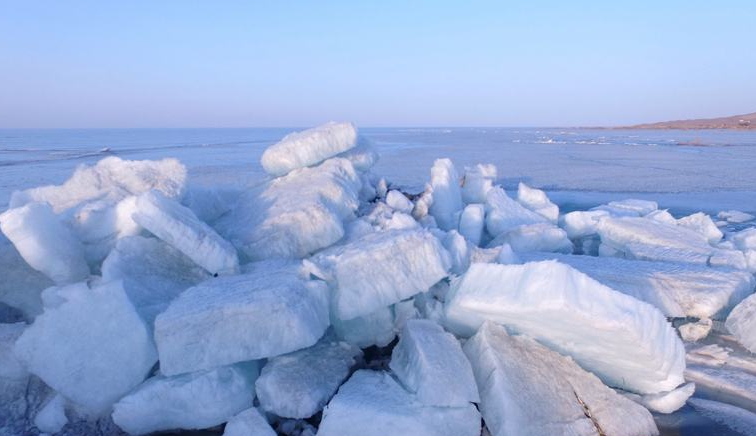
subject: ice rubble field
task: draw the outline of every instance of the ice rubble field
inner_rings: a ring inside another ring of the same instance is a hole
[[[249,188],[202,189],[190,183],[185,167],[175,159],[144,161],[108,157],[92,165],[81,165],[65,183],[14,192],[0,222],[0,435],[129,434],[205,429],[228,435],[400,435],[469,436],[579,435],[638,436],[659,434],[657,422],[686,405],[742,434],[756,433],[756,231],[751,214],[736,211],[675,217],[648,199],[627,199],[564,214],[545,192],[522,183],[510,193],[497,184],[497,167],[484,163],[458,169],[450,159],[436,159],[423,192],[409,194],[375,172],[378,155],[350,123],[330,123],[286,136],[263,153],[261,163],[269,178]]]

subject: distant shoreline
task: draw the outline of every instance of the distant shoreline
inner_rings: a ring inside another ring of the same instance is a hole
[[[613,129],[661,130],[714,130],[718,129],[733,130],[746,130],[744,131],[756,130],[756,113],[737,115],[733,116],[707,119],[700,119],[680,120],[641,124],[629,126],[613,127]]]

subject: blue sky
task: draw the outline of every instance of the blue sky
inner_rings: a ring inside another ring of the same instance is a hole
[[[537,126],[610,125],[669,119],[726,115],[756,111],[756,1],[637,1],[629,2],[583,1],[488,2],[478,1],[124,1],[0,1],[0,127],[203,127],[306,126],[329,120],[350,120],[361,126]]]

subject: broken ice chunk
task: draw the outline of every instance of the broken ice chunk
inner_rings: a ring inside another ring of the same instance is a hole
[[[144,319],[151,325],[157,315],[165,310],[170,302],[186,289],[210,278],[210,274],[200,267],[179,251],[159,239],[134,236],[120,239],[113,250],[102,264],[102,276],[105,281],[122,280],[128,296]]]
[[[539,189],[532,188],[521,182],[518,184],[518,190],[517,201],[530,210],[537,213],[550,221],[551,223],[556,224],[559,217],[559,210],[558,206],[551,202],[545,192]]]
[[[173,200],[166,197],[158,191],[154,190],[141,195],[137,199],[137,210],[133,215],[134,220],[143,227],[159,238],[177,249],[212,274],[224,273],[231,274],[238,272],[239,262],[235,248],[220,236],[209,226],[197,218],[192,211]]]
[[[129,161],[113,156],[100,160],[93,166],[81,165],[65,183],[59,186],[50,185],[12,193],[9,207],[14,208],[33,202],[48,202],[57,214],[76,206],[85,201],[98,200],[105,200],[115,203],[131,195],[138,195],[155,188],[170,198],[180,198],[183,194],[186,177],[186,168],[176,159],[171,158],[159,160]]]
[[[502,188],[495,187],[488,191],[486,202],[486,228],[489,234],[494,237],[512,230],[521,225],[527,224],[544,223],[548,222],[547,219],[540,215],[527,209],[516,201],[510,198]]]
[[[94,416],[104,413],[122,396],[143,381],[157,360],[157,355],[147,327],[135,310],[119,282],[110,282],[91,289],[84,286],[70,286],[60,290],[58,297],[64,300],[55,307],[48,307],[23,334],[15,344],[15,354],[33,374],[38,376],[54,389]]]
[[[0,323],[0,379],[19,380],[23,380],[28,377],[28,373],[24,366],[13,353],[13,347],[16,341],[23,333],[27,326],[23,321],[16,323]]]
[[[402,322],[402,315],[401,308],[397,311],[397,306],[403,304],[403,301],[394,305],[381,308],[364,316],[359,317],[346,320],[340,320],[336,316],[332,316],[332,324],[337,337],[342,340],[362,348],[366,348],[375,345],[379,347],[387,346],[395,337],[398,329],[398,325]]]
[[[695,383],[690,382],[685,384],[678,388],[669,392],[665,392],[657,394],[640,395],[629,393],[622,393],[628,398],[649,409],[650,411],[667,414],[673,413],[683,407],[688,399],[692,396],[695,390]]]
[[[568,254],[573,253],[573,245],[567,236],[565,231],[549,223],[539,223],[533,224],[521,225],[510,231],[503,233],[490,242],[488,246],[492,247],[500,245],[507,244],[516,252],[520,253],[537,251],[540,252],[556,252]]]
[[[42,306],[40,296],[42,290],[54,285],[53,281],[43,274],[30,267],[10,241],[0,232],[0,271],[4,272],[0,282],[0,302],[21,311],[26,319],[31,321],[42,312]]]
[[[462,188],[462,198],[466,204],[479,203],[485,203],[488,192],[493,186],[497,176],[497,170],[495,166],[491,164],[479,164],[469,167],[465,167],[465,173]]]
[[[739,211],[735,210],[730,210],[728,211],[722,211],[717,214],[717,219],[728,221],[726,222],[736,224],[743,223],[749,221],[754,220],[754,215]]]
[[[678,221],[674,217],[668,210],[664,209],[659,209],[661,210],[656,210],[644,216],[645,218],[661,222],[670,225],[677,225]]]
[[[485,320],[490,320],[530,336],[558,352],[571,356],[584,368],[594,373],[611,386],[639,393],[655,393],[672,390],[684,381],[682,373],[685,367],[685,353],[683,345],[673,328],[656,308],[605,286],[569,266],[552,261],[543,261],[521,265],[473,264],[463,276],[453,282],[445,304],[446,324],[454,333],[471,336]]]
[[[487,427],[493,436],[592,435],[634,436],[657,435],[658,431],[651,415],[647,410],[611,390],[592,374],[582,369],[571,359],[549,349],[526,336],[509,336],[504,328],[486,321],[464,347],[464,352],[470,360],[481,395],[480,409]]]
[[[635,217],[648,215],[659,208],[657,202],[637,199],[625,199],[627,200],[613,201],[608,203],[594,208],[591,210],[603,210],[609,212],[611,215],[616,217],[629,216]]]
[[[722,239],[723,233],[717,227],[708,215],[700,212],[678,219],[677,224],[701,234],[711,245],[714,245]]]
[[[483,204],[470,204],[465,207],[460,217],[459,233],[469,241],[476,246],[480,245],[482,240],[485,228],[485,209]]]
[[[15,246],[18,251],[27,263],[36,270],[41,272],[58,284],[65,284],[83,280],[89,276],[89,268],[85,260],[83,248],[79,240],[75,238],[70,229],[63,224],[53,212],[49,204],[45,203],[29,203],[24,206],[8,210],[0,215],[0,229]]]
[[[42,432],[53,434],[59,432],[68,422],[65,412],[65,398],[59,394],[57,394],[45,404],[34,417],[34,425]]]
[[[575,211],[567,213],[559,218],[559,224],[566,232],[569,238],[575,239],[592,235],[597,233],[597,227],[600,219],[609,215],[608,211],[598,210],[590,211]]]
[[[379,155],[370,144],[370,141],[363,137],[358,136],[356,146],[348,150],[337,155],[337,157],[343,158],[349,160],[357,171],[365,173],[371,169],[376,164],[379,159]]]
[[[443,237],[443,244],[450,255],[451,263],[452,266],[450,271],[454,274],[462,274],[469,267],[470,261],[470,252],[466,240],[455,230],[451,230]]]
[[[297,170],[287,175],[246,191],[231,210],[214,224],[218,232],[233,244],[250,261],[276,257],[303,258],[318,250],[333,244],[344,236],[343,220],[353,217],[359,203],[360,179],[349,161],[339,158],[333,158],[316,167]]]
[[[162,373],[169,376],[238,362],[271,357],[311,346],[322,336],[329,324],[328,299],[328,289],[322,281],[302,281],[292,271],[284,269],[250,274],[213,278],[186,290],[170,304],[166,311],[157,316],[155,323],[155,334]]]
[[[393,209],[407,214],[411,213],[414,207],[413,203],[402,193],[396,190],[391,190],[387,193],[386,200],[386,204]]]
[[[756,353],[756,294],[753,294],[738,304],[730,313],[726,321],[726,326],[729,332],[733,334],[741,345],[753,353]]]
[[[146,381],[115,404],[112,416],[114,423],[131,435],[139,435],[158,431],[178,429],[202,429],[212,427],[223,423],[236,414],[252,406],[254,397],[254,383],[259,373],[257,362],[247,362],[230,366],[226,366],[207,371],[195,372],[173,377],[157,375]]]
[[[469,362],[463,353],[460,344],[454,336],[446,332],[435,322],[427,320],[411,320],[406,323],[399,340],[392,353],[390,367],[407,390],[416,394],[418,402],[433,406],[460,407],[479,402],[478,392]]]
[[[437,159],[431,169],[431,177],[430,186],[432,190],[432,201],[429,212],[435,219],[440,229],[447,230],[457,229],[458,225],[459,214],[463,207],[458,175],[452,161],[448,159]]]
[[[357,142],[357,129],[349,122],[330,122],[313,128],[288,134],[282,140],[266,149],[261,158],[261,164],[267,173],[274,176],[282,176],[296,169],[315,165],[327,159],[354,147]]]
[[[262,409],[281,417],[292,418],[308,418],[320,411],[326,404],[349,374],[350,370],[362,354],[361,350],[355,346],[326,337],[313,347],[269,359],[256,382],[256,390]]]
[[[239,413],[230,419],[225,426],[223,436],[276,436],[276,432],[271,427],[268,422],[256,408],[252,407]]]
[[[736,247],[740,250],[752,250],[756,249],[756,228],[750,228],[734,233],[728,236],[728,239],[733,242]]]
[[[576,256],[545,253],[526,253],[519,255],[524,262],[539,261],[551,259],[567,264],[591,277],[606,286],[644,301],[657,307],[668,317],[718,318],[726,315],[732,307],[752,292],[756,282],[749,272],[726,268],[714,268],[696,264],[667,262],[639,261],[608,257]]]
[[[416,400],[414,396],[403,389],[388,373],[364,370],[359,370],[342,386],[326,408],[318,432],[318,436],[384,436],[388,435],[437,436],[479,436],[481,429],[480,415],[474,405],[470,404],[464,407],[437,407],[424,405]]]
[[[711,330],[713,323],[711,319],[702,319],[696,322],[692,322],[679,326],[678,329],[683,340],[687,342],[696,342],[706,337]]]
[[[446,276],[450,266],[449,255],[438,240],[430,232],[423,230],[393,230],[369,234],[342,246],[336,246],[324,251],[313,257],[312,261],[324,270],[325,278],[331,283],[333,307],[336,316],[343,321],[365,315],[424,291]]]

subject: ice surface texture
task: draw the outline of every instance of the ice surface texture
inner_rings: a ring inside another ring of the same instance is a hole
[[[480,409],[487,427],[493,436],[598,435],[628,436],[657,435],[658,431],[651,415],[647,410],[611,390],[592,374],[582,369],[571,359],[551,350],[526,336],[509,336],[504,328],[487,321],[465,345],[464,350],[471,362],[482,400]]]
[[[682,383],[685,364],[685,352],[682,343],[674,330],[659,310],[648,304],[609,288],[569,266],[552,261],[545,261],[519,265],[473,264],[464,276],[454,281],[446,302],[446,323],[455,333],[471,336],[485,320],[493,321],[530,336],[558,352],[571,356],[584,368],[594,373],[609,385],[640,393],[657,393],[673,389]]]
[[[289,134],[279,142],[267,148],[261,157],[261,163],[266,172],[274,176],[282,176],[296,169],[314,165],[354,147],[357,142],[357,129],[350,123],[341,123],[331,122],[320,126],[299,132]]]
[[[756,354],[756,294],[753,294],[744,300],[733,309],[726,321],[726,327],[746,349]]]
[[[450,159],[437,159],[431,169],[431,177],[430,184],[432,196],[432,202],[430,206],[429,212],[435,219],[439,227],[444,230],[457,229],[459,214],[463,208],[461,192],[459,182],[459,177],[453,164]]]

